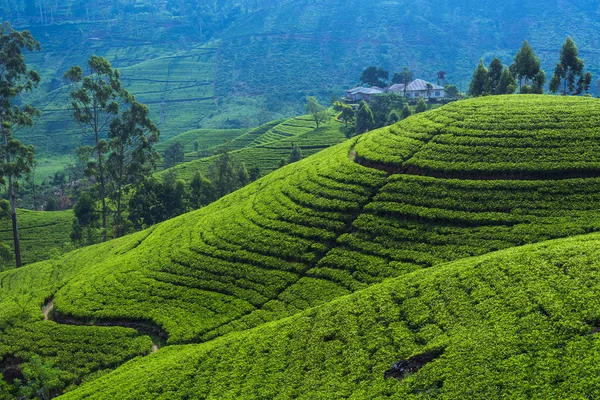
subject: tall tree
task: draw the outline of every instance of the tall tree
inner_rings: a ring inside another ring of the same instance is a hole
[[[378,68],[374,66],[368,66],[362,73],[360,79],[361,83],[366,84],[370,86],[384,87],[389,77],[389,72],[381,68]]]
[[[184,161],[185,157],[184,149],[183,145],[179,142],[174,142],[166,148],[163,154],[163,160],[164,168],[169,168],[174,166]]]
[[[488,71],[484,64],[483,59],[480,59],[479,63],[473,74],[473,77],[469,87],[469,92],[471,96],[476,97],[484,95],[488,86]]]
[[[113,119],[119,115],[121,105],[130,98],[129,94],[121,87],[119,71],[112,68],[111,64],[104,58],[93,55],[88,61],[89,75],[85,76],[81,67],[75,65],[65,73],[65,78],[71,82],[74,87],[71,94],[73,113],[74,118],[81,128],[84,135],[92,140],[93,145],[78,154],[82,155],[86,152],[94,154],[94,161],[89,163],[87,171],[89,175],[94,177],[98,185],[99,198],[102,204],[101,213],[102,217],[103,241],[106,241],[108,208],[107,207],[107,176],[105,168],[106,157],[109,147],[105,139]]]
[[[513,94],[517,87],[517,82],[515,76],[511,72],[509,67],[504,67],[498,86],[496,90],[497,94],[501,95],[504,94]]]
[[[190,184],[190,191],[189,200],[190,204],[193,209],[198,209],[205,205],[209,204],[210,202],[214,201],[214,188],[212,187],[212,183],[201,174],[200,171],[196,171],[196,172]]]
[[[556,93],[562,88],[563,95],[572,94],[580,94],[588,91],[591,84],[592,78],[591,73],[583,73],[584,65],[584,60],[578,57],[579,53],[577,46],[569,35],[563,45],[561,50],[559,63],[556,66],[554,74],[550,82],[550,91]]]
[[[158,141],[160,133],[158,128],[149,117],[149,110],[145,105],[138,102],[132,96],[129,100],[130,106],[121,115],[116,117],[111,123],[109,134],[109,145],[110,153],[107,160],[107,166],[108,174],[111,178],[109,187],[110,197],[114,202],[116,208],[115,211],[113,237],[121,236],[122,225],[124,221],[122,217],[123,199],[125,188],[129,189],[134,188],[135,184],[141,182],[143,178],[151,173],[161,156],[153,149],[153,145]]]
[[[349,105],[343,104],[341,108],[340,118],[345,124],[347,126],[349,122],[353,121],[355,117],[355,113],[353,109]]]
[[[526,40],[525,40],[521,48],[516,55],[511,66],[511,72],[517,77],[520,93],[524,92],[524,87],[528,85],[529,81],[533,81],[538,76],[538,83],[540,79],[539,75],[541,70],[540,65],[540,61],[533,49]]]
[[[375,123],[373,114],[370,108],[367,103],[363,100],[361,101],[357,112],[356,121],[356,133],[361,134],[372,129],[373,129]]]
[[[321,123],[327,121],[327,113],[325,107],[321,105],[315,97],[309,96],[306,100],[305,109],[308,114],[312,116],[318,128]]]
[[[216,159],[213,165],[211,165],[211,174],[212,176],[211,181],[216,185],[216,193],[219,199],[220,198],[232,192],[237,189],[237,182],[233,160],[230,152],[225,149]]]
[[[299,161],[304,157],[300,148],[297,144],[293,144],[292,150],[288,158],[288,164],[290,164]]]
[[[402,73],[401,71],[402,81],[401,83],[404,85],[403,94],[405,98],[406,96],[407,88],[409,84],[413,81],[413,73],[408,67],[404,67]]]
[[[13,137],[13,133],[22,127],[32,125],[34,117],[39,115],[39,111],[30,105],[22,104],[19,100],[22,93],[31,91],[39,84],[40,78],[36,71],[28,69],[23,54],[23,50],[34,51],[40,51],[40,45],[27,30],[20,32],[13,30],[9,23],[2,23],[0,27],[0,133],[1,137],[0,148],[0,181],[7,189],[9,198],[16,266],[18,269],[22,265],[16,206],[16,195],[15,186],[19,179],[30,172],[33,162],[34,148],[30,145],[25,145]]]
[[[499,92],[500,82],[502,78],[502,74],[504,69],[504,65],[500,59],[496,57],[492,60],[488,69],[487,86],[487,92],[494,95],[503,94]]]

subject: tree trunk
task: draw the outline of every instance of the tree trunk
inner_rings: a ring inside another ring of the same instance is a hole
[[[18,226],[16,210],[16,195],[14,191],[13,179],[11,175],[8,175],[8,186],[9,200],[11,208],[11,217],[12,223],[13,237],[15,256],[16,268],[20,268],[22,265],[20,243],[18,232]],[[8,133],[3,131],[4,141],[4,145],[6,149],[8,146]],[[7,150],[6,157],[6,162],[10,164],[10,156]]]
[[[105,185],[103,172],[102,157],[99,149],[98,154],[99,165],[100,187],[100,196],[102,200],[102,218],[103,238],[103,242],[106,242],[107,236],[107,230],[106,232],[107,224],[107,210],[106,206]]]
[[[15,253],[16,268],[20,268],[22,265],[20,243],[18,229],[17,217],[16,210],[16,194],[15,194],[11,176],[9,176],[9,190],[11,209],[11,217],[12,221],[13,237]]]

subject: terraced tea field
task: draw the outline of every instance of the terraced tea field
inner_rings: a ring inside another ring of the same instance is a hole
[[[146,330],[165,338],[167,347],[146,358],[133,361],[69,394],[70,398],[157,398],[278,397],[285,398],[396,397],[485,398],[551,396],[597,396],[597,367],[600,354],[596,344],[597,310],[598,235],[483,255],[488,252],[553,239],[600,231],[600,176],[592,175],[600,166],[593,153],[600,138],[599,99],[534,96],[503,96],[463,101],[413,117],[394,126],[370,132],[278,170],[208,206],[136,234],[68,254],[59,259],[0,274],[0,327],[5,346],[0,348],[3,360],[27,361],[35,351],[68,372],[70,382],[79,383],[82,378],[152,350]],[[464,178],[453,167],[455,158],[440,144],[461,142],[461,152],[470,153],[462,138],[469,137],[487,152],[466,164]],[[383,375],[395,362],[419,355],[435,360],[398,379],[384,380]],[[77,324],[118,326],[84,326],[86,334],[102,337],[111,330],[122,337],[117,347],[94,343],[82,348]],[[78,347],[85,356],[83,364],[73,364],[70,357]],[[45,322],[41,306],[52,304],[52,318]],[[571,154],[571,159],[558,158],[554,166],[547,154]],[[300,135],[256,146],[268,146]],[[446,264],[472,255],[478,258]],[[500,144],[504,134],[512,146]],[[328,126],[309,132],[328,132]]]
[[[303,116],[280,121],[274,121],[249,131],[220,146],[209,147],[208,152],[217,153],[225,149],[230,149],[234,163],[238,164],[243,162],[249,170],[254,167],[259,167],[263,176],[277,169],[282,159],[287,161],[294,144],[299,146],[304,157],[314,154],[333,145],[343,142],[346,138],[340,130],[340,124],[333,119],[317,129],[314,121],[307,116]],[[215,161],[215,157],[201,157],[196,153],[186,153],[186,160],[192,160],[176,166],[167,170],[175,173],[177,177],[190,182],[198,169],[205,175],[209,175],[210,167]],[[157,175],[162,176],[165,172],[161,172]]]
[[[18,209],[19,235],[21,241],[23,264],[29,264],[48,259],[52,253],[61,254],[71,247],[70,233],[74,216],[72,210],[47,212]],[[0,221],[0,242],[8,245],[12,250],[13,242],[12,226],[10,218],[2,218]]]

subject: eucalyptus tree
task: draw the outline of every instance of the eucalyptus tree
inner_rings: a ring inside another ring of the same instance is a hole
[[[112,122],[120,113],[122,105],[130,101],[131,97],[121,86],[119,71],[112,68],[111,64],[104,58],[93,55],[88,61],[88,73],[85,77],[82,67],[74,66],[65,73],[64,77],[73,84],[71,95],[73,116],[85,136],[93,142],[93,146],[82,146],[78,151],[80,158],[91,157],[93,161],[88,162],[86,174],[95,178],[101,203],[102,227],[103,232],[102,237],[106,242],[108,209],[107,205],[107,174],[105,166],[107,154],[110,149],[106,139]]]
[[[33,37],[29,31],[16,32],[8,23],[2,23],[0,27],[0,137],[0,183],[6,188],[9,198],[10,208],[6,210],[11,216],[16,268],[22,266],[16,207],[16,188],[19,179],[29,174],[33,165],[34,148],[30,145],[24,145],[12,135],[19,129],[33,124],[33,118],[39,115],[39,111],[30,105],[21,103],[20,96],[38,86],[40,78],[37,72],[28,68],[22,51],[40,51],[40,45]]]
[[[106,164],[109,178],[109,196],[115,205],[115,211],[113,237],[119,237],[122,232],[122,227],[124,220],[122,216],[123,210],[123,199],[124,193],[131,189],[135,189],[137,184],[141,183],[143,178],[151,173],[160,157],[157,151],[153,149],[153,145],[158,141],[160,133],[158,127],[149,117],[149,109],[143,104],[136,101],[131,95],[129,101],[129,107],[122,114],[115,117],[111,123],[109,134],[109,153]]]
[[[561,50],[559,63],[556,66],[554,74],[550,82],[550,90],[555,93],[562,89],[563,95],[572,94],[578,95],[589,90],[592,81],[592,77],[591,73],[583,71],[584,67],[584,60],[578,57],[579,53],[577,46],[569,35],[563,45]]]

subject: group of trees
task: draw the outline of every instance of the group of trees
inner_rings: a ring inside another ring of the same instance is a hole
[[[406,101],[402,95],[392,92],[373,95],[369,105],[365,101],[361,101],[356,109],[349,105],[338,101],[334,103],[334,108],[338,113],[338,119],[344,122],[346,131],[346,136],[351,137],[375,129],[393,124],[410,116],[415,113],[419,113],[428,110],[428,105],[422,97],[413,109]]]
[[[500,58],[494,58],[487,69],[482,58],[475,70],[469,88],[469,94],[475,97],[489,95],[513,94],[517,89],[520,94],[544,94],[544,86],[547,79],[545,71],[541,67],[540,60],[528,42],[525,40],[510,66],[504,66]],[[584,61],[578,57],[579,53],[574,41],[569,36],[561,50],[560,60],[550,81],[549,86],[551,92],[556,93],[560,91],[565,95],[570,94],[578,95],[588,91],[592,81],[592,74],[584,71]]]

